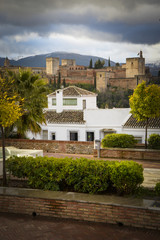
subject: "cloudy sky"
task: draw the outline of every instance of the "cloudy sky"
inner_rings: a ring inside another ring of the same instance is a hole
[[[62,51],[71,52],[89,55],[94,55],[106,58],[110,57],[114,62],[125,62],[125,57],[136,57],[138,52],[142,50],[147,63],[160,60],[160,0],[35,0],[0,0],[0,57],[18,58],[57,51]]]

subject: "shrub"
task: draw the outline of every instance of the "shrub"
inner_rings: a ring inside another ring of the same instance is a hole
[[[116,162],[115,166],[112,168],[111,177],[111,181],[113,182],[113,186],[116,188],[117,192],[122,193],[130,193],[135,191],[138,186],[142,183],[144,179],[143,176],[143,170],[142,165],[137,164],[136,162],[130,161],[123,161],[119,162]]]
[[[29,185],[33,188],[48,190],[62,190],[70,190],[78,192],[92,193],[105,192],[110,188],[114,187],[118,193],[128,193],[134,191],[136,187],[142,183],[143,179],[143,171],[142,166],[137,163],[130,161],[121,162],[115,161],[109,161],[91,160],[83,158],[79,159],[66,158],[62,159],[43,157],[38,157],[34,158],[30,157],[20,157],[14,156],[7,160],[6,165],[7,169],[12,175],[20,178],[27,177]]]
[[[155,189],[156,195],[160,196],[160,182],[158,182],[155,187]]]
[[[102,145],[103,147],[124,148],[130,148],[134,147],[137,142],[134,138],[134,136],[133,135],[123,134],[118,134],[112,133],[114,134],[109,134],[105,136],[102,140]]]
[[[158,134],[152,134],[149,136],[148,143],[148,147],[151,149],[160,149],[160,135]]]

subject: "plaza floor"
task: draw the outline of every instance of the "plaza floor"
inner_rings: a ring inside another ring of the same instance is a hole
[[[84,222],[51,218],[37,216],[37,217],[28,216],[24,215],[12,214],[6,214],[2,213],[4,214],[0,214],[0,239],[3,240],[64,240],[143,240],[160,240],[160,231],[122,226],[107,224],[98,223]]]

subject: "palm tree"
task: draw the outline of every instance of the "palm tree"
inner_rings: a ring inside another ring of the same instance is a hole
[[[31,132],[35,133],[39,133],[41,130],[40,124],[44,123],[45,122],[45,118],[43,110],[47,105],[47,89],[45,81],[41,79],[39,75],[32,74],[30,70],[24,71],[20,69],[18,73],[9,72],[9,75],[14,78],[14,86],[17,92],[21,97],[23,100],[23,110],[24,112],[21,118],[18,119],[12,128],[16,126],[18,136],[20,137],[24,137],[26,132],[30,130]]]

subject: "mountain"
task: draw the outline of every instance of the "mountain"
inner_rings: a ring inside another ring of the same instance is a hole
[[[153,63],[149,63],[145,65],[148,66],[150,69],[150,73],[151,71],[152,76],[158,76],[158,72],[160,71],[160,62],[155,62]]]
[[[108,66],[108,60],[106,59],[95,56],[85,55],[77,54],[73,53],[61,52],[53,52],[51,53],[45,54],[32,56],[24,58],[22,58],[16,61],[17,60],[10,60],[10,64],[14,66],[34,67],[46,67],[46,57],[55,57],[60,59],[60,65],[62,59],[74,59],[76,60],[76,64],[79,65],[89,66],[90,61],[92,58],[93,65],[94,67],[94,64],[98,59],[103,60],[105,60],[105,66]],[[0,66],[3,66],[4,64],[4,58],[0,58]],[[110,61],[111,62],[111,66],[114,66],[116,62]]]

